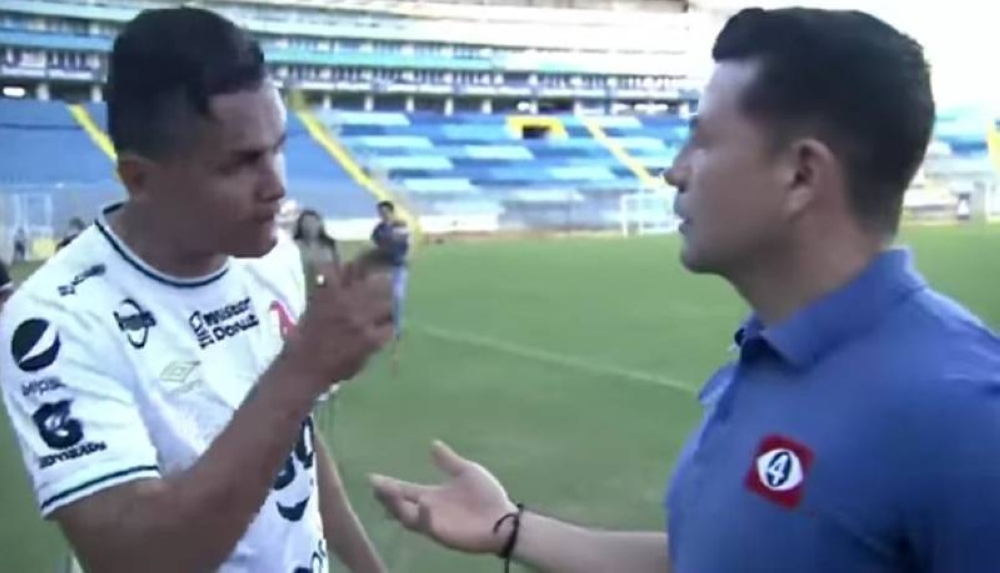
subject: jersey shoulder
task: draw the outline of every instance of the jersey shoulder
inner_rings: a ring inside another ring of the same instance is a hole
[[[66,334],[73,333],[82,340],[91,341],[85,346],[97,354],[103,352],[92,333],[100,328],[102,313],[109,312],[108,264],[107,247],[92,227],[40,266],[13,294],[0,313],[0,343],[11,345],[19,334],[32,333],[33,329],[53,327]]]
[[[28,277],[15,292],[4,308],[4,314],[17,314],[19,310],[41,305],[52,311],[63,311],[73,313],[83,313],[100,305],[105,289],[100,288],[100,284],[107,281],[109,255],[106,243],[95,228],[91,227],[75,240],[46,261]]]

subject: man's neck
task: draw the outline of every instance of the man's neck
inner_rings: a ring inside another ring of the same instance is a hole
[[[755,312],[762,322],[767,326],[779,324],[818,299],[843,287],[858,277],[888,245],[882,241],[873,240],[859,243],[852,248],[843,248],[834,241],[826,242],[815,250],[805,249],[780,254],[771,260],[749,265],[734,276],[729,277],[730,281]]]
[[[143,262],[162,273],[179,278],[188,278],[206,276],[223,267],[227,259],[225,255],[214,255],[193,253],[181,247],[176,236],[171,234],[164,226],[162,218],[152,216],[136,206],[127,203],[108,217],[108,223],[119,239]]]

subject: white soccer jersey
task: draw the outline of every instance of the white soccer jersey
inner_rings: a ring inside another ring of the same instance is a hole
[[[98,491],[133,480],[173,475],[192,466],[223,428],[282,346],[283,336],[304,308],[304,279],[298,251],[292,242],[282,239],[271,253],[261,259],[232,259],[224,269],[200,279],[180,279],[166,276],[144,264],[115,236],[103,217],[34,274],[13,296],[0,317],[0,385],[43,515]],[[315,573],[326,570],[326,551],[319,509],[312,419],[303,422],[302,435],[279,475],[263,508],[220,571],[224,573]]]

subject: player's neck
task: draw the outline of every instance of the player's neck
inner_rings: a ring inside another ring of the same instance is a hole
[[[126,203],[123,207],[108,217],[108,222],[116,236],[138,257],[145,263],[160,272],[177,278],[189,278],[206,276],[223,267],[228,259],[225,255],[197,253],[184,249],[177,236],[164,227],[162,218],[152,216],[141,209]]]
[[[879,241],[860,242],[851,248],[845,248],[834,241],[829,241],[814,249],[792,249],[746,268],[730,277],[730,281],[766,326],[781,323],[820,298],[846,285],[859,276],[886,247],[886,243]]]

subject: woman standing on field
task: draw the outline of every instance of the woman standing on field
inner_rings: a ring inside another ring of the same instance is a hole
[[[327,233],[321,215],[313,209],[305,209],[300,214],[295,225],[293,237],[301,252],[306,276],[314,276],[316,268],[332,263],[339,267],[340,259],[335,239]],[[307,289],[315,287],[311,281],[307,281]]]

